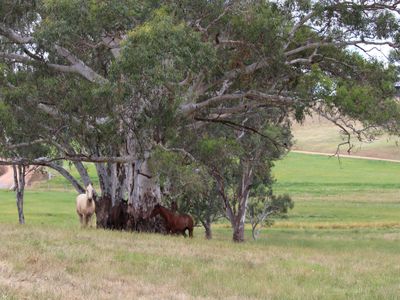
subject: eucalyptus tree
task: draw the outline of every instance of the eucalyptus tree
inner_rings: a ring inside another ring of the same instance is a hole
[[[277,196],[271,193],[270,193],[269,189],[262,185],[259,185],[254,194],[249,197],[249,202],[247,212],[247,217],[251,225],[252,229],[252,236],[255,241],[257,239],[261,230],[265,226],[271,226],[274,222],[274,218],[279,217],[287,217],[287,213],[289,209],[293,209],[294,203],[291,198],[288,194],[280,195]]]
[[[81,164],[83,160],[95,162],[100,179],[102,196],[115,202],[126,197],[135,219],[145,219],[161,196],[157,174],[150,173],[149,161],[157,144],[169,149],[187,128],[227,126],[235,130],[246,129],[245,138],[253,139],[249,133],[259,131],[268,139],[262,128],[252,128],[246,120],[254,114],[261,117],[270,110],[280,110],[280,124],[288,124],[288,119],[301,120],[307,112],[315,111],[328,118],[349,135],[354,132],[358,138],[369,137],[382,128],[398,134],[399,107],[392,99],[396,77],[395,68],[362,56],[347,47],[352,46],[367,51],[366,45],[386,45],[396,50],[400,39],[396,15],[400,9],[397,1],[362,0],[352,1],[331,0],[317,1],[292,0],[278,1],[154,1],[114,0],[104,1],[52,0],[20,1],[3,0],[0,5],[0,54],[2,73],[1,97],[13,111],[25,112],[26,117],[23,123],[27,132],[39,126],[38,139],[54,147],[66,158],[75,161],[83,179],[90,180]],[[240,161],[242,166],[249,169],[249,158],[244,151]],[[355,126],[355,119],[365,125],[361,128]],[[29,118],[33,110],[37,117]]]
[[[205,165],[202,163],[200,157],[196,158],[191,154],[182,148],[170,148],[168,152],[161,149],[155,153],[150,164],[152,173],[158,173],[159,175],[164,204],[172,208],[176,204],[178,213],[189,213],[195,218],[195,223],[200,224],[204,227],[206,239],[212,239],[212,223],[220,219],[225,216],[224,210],[224,206],[219,196],[216,182],[209,174]],[[193,142],[192,147],[188,145],[179,145],[184,147],[189,151],[195,154],[193,147],[197,142],[187,136],[184,140]]]
[[[246,119],[229,131],[216,127],[208,129],[194,147],[193,153],[204,165],[216,183],[219,196],[221,200],[227,217],[231,224],[233,231],[233,240],[239,242],[244,241],[244,228],[250,197],[261,196],[256,187],[262,184],[269,185],[273,182],[271,171],[274,160],[280,159],[291,145],[291,136],[287,121],[282,117],[285,113],[278,109],[271,108],[264,111],[247,115]],[[231,125],[237,123],[232,121]]]

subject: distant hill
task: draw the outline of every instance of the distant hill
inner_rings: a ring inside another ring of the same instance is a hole
[[[343,141],[340,133],[340,129],[327,120],[317,116],[307,117],[303,124],[294,124],[293,129],[294,140],[295,142],[293,150],[328,153],[335,153],[338,145]],[[353,141],[354,147],[351,152],[352,155],[379,158],[400,160],[400,137],[389,137],[387,134],[370,143],[360,143],[354,137]],[[343,154],[347,154],[347,147],[343,146],[340,153]]]

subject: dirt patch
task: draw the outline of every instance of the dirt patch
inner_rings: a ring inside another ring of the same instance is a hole
[[[14,175],[12,166],[0,166],[0,189],[12,189],[14,186]],[[26,186],[29,187],[33,185],[34,183],[47,180],[48,178],[48,174],[44,168],[42,168],[30,167],[30,169],[27,173],[26,178]]]
[[[7,171],[7,167],[5,166],[0,166],[0,176],[4,175]]]
[[[386,161],[391,162],[400,163],[400,160],[389,159],[372,157],[365,156],[361,156],[344,154],[340,154],[339,157],[344,158],[362,159],[371,160]],[[335,155],[336,154],[318,152],[304,151],[294,150],[290,152],[305,154],[314,155],[330,156],[331,157]]]
[[[38,168],[32,172],[27,181],[27,186],[31,186],[35,183],[37,182],[49,180],[48,179],[49,176],[47,172],[44,168]]]
[[[0,189],[10,189],[14,184],[13,170],[12,167],[8,166],[5,166],[3,170],[3,174],[0,177]]]

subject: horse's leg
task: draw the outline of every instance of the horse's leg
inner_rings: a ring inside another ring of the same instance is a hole
[[[83,214],[83,219],[84,227],[87,227],[88,221],[88,216],[85,214]]]
[[[82,213],[81,215],[78,211],[77,213],[79,217],[79,220],[82,228],[83,225],[83,218]]]
[[[193,238],[193,227],[188,228],[190,227],[186,228],[189,230],[189,237],[192,238]]]
[[[92,227],[92,221],[91,223],[92,217],[92,215],[88,215],[87,218],[87,223],[90,228]]]

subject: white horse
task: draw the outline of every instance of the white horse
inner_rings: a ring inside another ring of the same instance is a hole
[[[94,214],[95,210],[95,203],[93,199],[93,188],[91,184],[89,184],[86,189],[86,193],[84,194],[79,194],[76,199],[76,210],[79,217],[80,218],[80,222],[82,227],[86,227],[89,223],[93,214]]]

